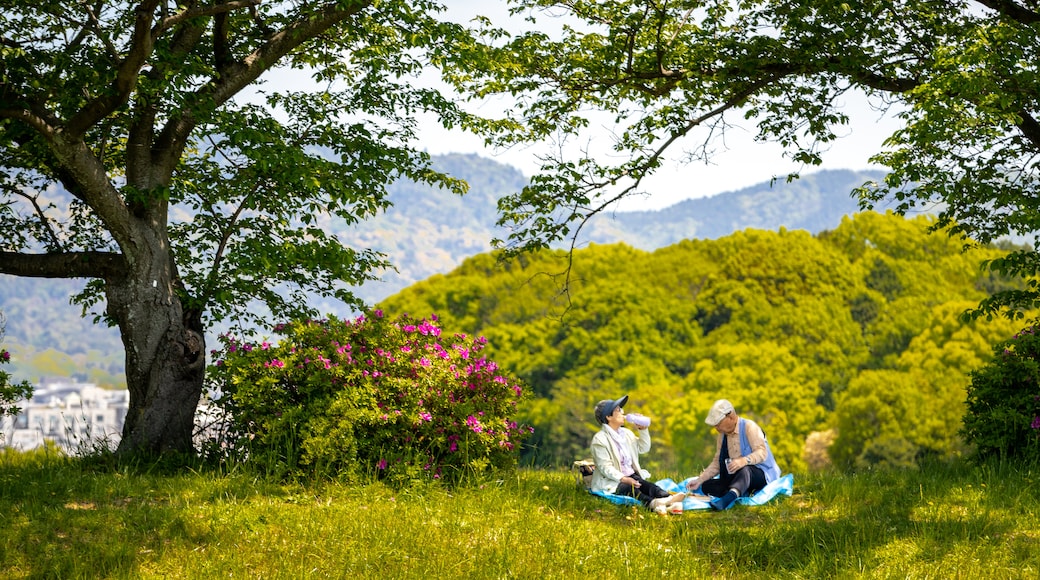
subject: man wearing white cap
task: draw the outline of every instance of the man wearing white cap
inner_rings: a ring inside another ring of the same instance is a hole
[[[650,475],[639,466],[638,455],[649,451],[651,442],[647,424],[637,425],[638,437],[629,429],[623,427],[626,421],[623,409],[628,400],[628,395],[616,400],[602,400],[595,406],[594,415],[601,428],[592,439],[591,450],[595,467],[590,486],[591,491],[602,492],[633,497],[655,512],[665,514],[673,510],[681,513],[681,503],[685,497],[684,493],[672,494],[645,479]]]
[[[700,487],[703,493],[714,497],[709,503],[714,510],[725,510],[732,506],[739,497],[755,493],[780,476],[780,472],[762,429],[752,420],[739,417],[728,400],[722,399],[715,402],[708,413],[705,422],[717,430],[716,452],[713,460],[698,476],[687,483],[687,489],[692,491]]]

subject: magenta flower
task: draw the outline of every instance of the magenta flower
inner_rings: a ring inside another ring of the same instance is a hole
[[[387,463],[385,459],[380,459],[380,460],[377,465],[378,470],[385,470],[387,466]]]
[[[432,415],[429,413],[425,412],[421,412],[419,415],[420,419],[425,422],[428,422],[432,420]]]
[[[1031,428],[1034,429],[1040,429],[1040,416],[1035,416],[1031,424]]]

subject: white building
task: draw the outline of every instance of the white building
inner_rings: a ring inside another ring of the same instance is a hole
[[[76,454],[81,451],[92,451],[102,445],[114,450],[119,441],[129,404],[129,392],[125,390],[114,390],[102,389],[93,384],[72,382],[68,379],[44,379],[34,390],[32,398],[17,404],[21,411],[14,417],[4,416],[0,425],[0,445],[26,450],[44,445],[46,441],[51,441],[70,454]]]

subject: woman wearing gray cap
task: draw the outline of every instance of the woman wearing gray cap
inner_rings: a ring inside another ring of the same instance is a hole
[[[627,395],[619,399],[599,401],[594,410],[595,417],[601,428],[592,439],[591,450],[595,468],[590,486],[593,491],[634,497],[650,509],[662,514],[668,513],[670,507],[682,509],[677,506],[685,497],[684,493],[673,494],[646,480],[650,474],[639,466],[638,455],[649,451],[652,444],[647,426],[637,425],[638,436],[625,426],[625,418],[623,407],[629,399]]]
[[[700,487],[703,493],[715,497],[709,503],[714,510],[725,510],[732,506],[739,497],[755,493],[780,476],[780,472],[762,429],[752,420],[739,417],[728,400],[722,399],[714,403],[707,416],[705,422],[717,430],[716,452],[713,460],[698,476],[687,483],[687,489],[692,491]]]

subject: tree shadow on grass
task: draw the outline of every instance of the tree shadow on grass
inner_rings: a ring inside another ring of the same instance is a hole
[[[149,554],[169,549],[202,546],[218,541],[209,526],[199,524],[196,506],[205,502],[244,501],[255,495],[275,495],[283,493],[279,487],[265,488],[246,478],[209,477],[195,473],[148,475],[120,473],[89,473],[73,459],[15,465],[0,461],[0,577],[53,578],[100,577],[135,577]]]

